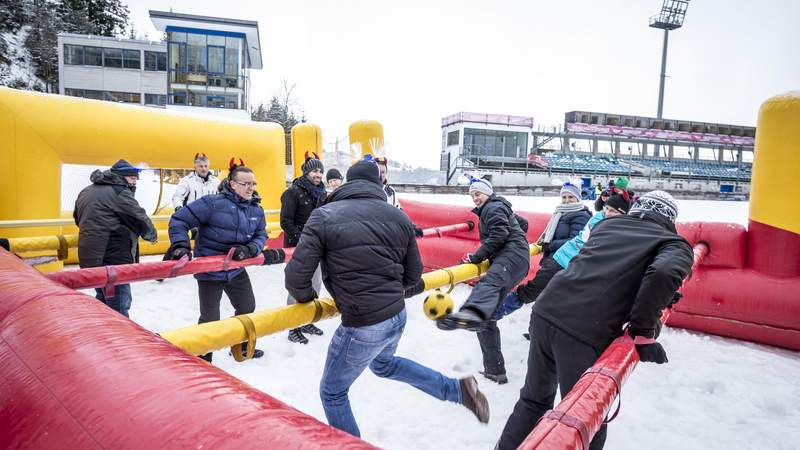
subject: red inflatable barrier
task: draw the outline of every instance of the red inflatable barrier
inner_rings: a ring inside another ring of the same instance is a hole
[[[175,347],[103,305],[93,298],[52,282],[4,250],[0,250],[0,424],[0,448],[103,448],[126,449],[161,448],[195,448],[234,449],[258,447],[323,449],[354,448],[365,449],[374,447],[348,434],[332,428],[257,390],[219,369]]]

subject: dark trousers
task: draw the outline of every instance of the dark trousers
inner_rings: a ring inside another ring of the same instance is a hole
[[[235,310],[236,315],[246,314],[254,311],[255,307],[255,300],[253,290],[247,273],[244,269],[241,273],[229,281],[223,280],[198,280],[198,286],[200,306],[200,317],[197,323],[203,323],[220,320],[220,303],[223,291],[228,297]],[[211,361],[211,353],[204,355],[204,359]]]
[[[504,359],[501,347],[501,341],[499,329],[497,325],[497,321],[492,321],[484,330],[477,333],[477,337],[482,351],[484,368],[485,372],[492,374],[505,374]],[[529,303],[537,297],[539,293],[543,290],[555,274],[562,269],[560,265],[551,258],[547,258],[542,260],[541,266],[533,280],[518,288],[517,292],[519,296],[525,303]],[[526,289],[525,295],[532,296],[532,300],[527,300],[528,297],[524,297],[522,291]],[[508,291],[504,291],[502,298],[505,300]],[[527,272],[521,278],[515,281],[514,285],[523,279]]]
[[[230,281],[220,280],[198,280],[200,307],[200,317],[197,323],[203,323],[220,320],[220,303],[223,291],[228,297],[235,310],[236,315],[246,314],[254,311],[255,307],[255,300],[248,273],[244,270]]]
[[[470,309],[476,312],[485,320],[491,319],[502,301],[510,291],[527,276],[530,266],[530,259],[527,254],[523,255],[509,254],[511,255],[502,255],[493,260],[491,265],[486,274],[475,286],[461,309]]]
[[[565,397],[581,376],[599,357],[601,351],[574,338],[556,327],[546,320],[532,313],[530,329],[530,348],[528,358],[528,367],[525,383],[520,393],[520,397],[504,428],[496,448],[500,450],[516,449],[528,435],[545,412],[553,408],[556,388],[560,388],[561,398]],[[592,440],[589,449],[594,450],[602,449],[606,438],[606,426],[603,425]]]
[[[541,292],[544,290],[554,276],[563,269],[552,257],[546,257],[541,260],[539,269],[534,278],[518,288],[517,292],[521,300],[525,303],[530,303],[536,300]]]

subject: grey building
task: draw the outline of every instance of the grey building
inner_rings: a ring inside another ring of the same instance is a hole
[[[224,115],[248,118],[250,81],[249,70],[262,68],[258,22],[150,10],[150,17],[157,29],[165,33],[166,42],[159,42],[62,33],[58,37],[59,77],[59,94],[101,100],[192,110],[203,107],[206,114],[217,110]]]

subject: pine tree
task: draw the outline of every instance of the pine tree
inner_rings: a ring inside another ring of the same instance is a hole
[[[34,19],[25,42],[25,46],[31,52],[32,60],[36,67],[36,74],[45,84],[47,92],[55,92],[58,81],[58,66],[57,33],[62,27],[61,19],[57,11],[58,5],[48,0],[31,0],[31,15]]]
[[[88,9],[88,2],[85,0],[61,0],[58,9],[62,19],[62,30],[67,32],[79,34],[92,34],[92,26],[89,20]]]
[[[86,0],[89,22],[92,27],[90,33],[105,36],[116,36],[124,34],[128,26],[129,10],[120,0]]]
[[[261,103],[251,112],[251,119],[255,121],[272,122],[280,124],[284,129],[286,144],[286,163],[291,165],[291,129],[299,122],[289,106],[292,102],[290,90],[287,95],[283,95],[280,99],[277,95],[273,96],[268,107]]]
[[[28,23],[29,6],[27,0],[2,0],[0,3],[0,32],[9,32],[16,33],[24,24]]]

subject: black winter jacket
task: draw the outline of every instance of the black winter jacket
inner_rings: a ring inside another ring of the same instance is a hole
[[[528,224],[525,219],[513,213],[512,206],[507,200],[499,196],[493,195],[480,207],[471,211],[479,217],[479,234],[481,246],[475,251],[475,257],[480,260],[488,259],[492,261],[501,253],[505,251],[514,252],[520,252],[529,255],[529,245],[525,236]]]
[[[558,223],[552,239],[543,255],[545,258],[550,257],[565,243],[580,233],[583,229],[591,217],[591,213],[585,206],[582,210],[562,215]]]
[[[296,246],[300,238],[303,228],[312,212],[318,205],[325,196],[323,186],[323,193],[320,200],[316,199],[301,180],[301,178],[298,178],[293,181],[291,186],[281,195],[281,201],[280,224],[284,232],[284,246],[288,248]]]
[[[78,196],[73,213],[74,219],[79,228],[78,252],[80,267],[84,268],[111,265],[130,264],[138,260],[138,236],[150,241],[156,241],[156,231],[146,212],[138,203],[134,196],[134,189],[129,187],[123,177],[108,171],[95,170],[89,177],[93,184],[83,189]]]
[[[332,193],[324,205],[313,212],[305,226],[298,245],[285,269],[285,285],[290,294],[300,302],[312,301],[314,295],[311,280],[317,265],[321,263],[324,284],[333,297],[342,317],[342,325],[350,327],[368,326],[390,318],[404,309],[404,289],[411,287],[420,279],[423,269],[411,221],[403,211],[388,204],[381,185],[365,180],[354,180],[343,184]]]
[[[593,229],[590,237],[579,254],[572,260],[567,268],[555,275],[533,306],[533,312],[574,337],[600,350],[606,347],[622,330],[624,324],[630,321],[630,329],[637,335],[654,338],[662,309],[667,306],[684,279],[690,272],[693,260],[692,250],[687,241],[676,233],[674,225],[661,215],[647,212],[643,214],[611,217],[599,222]]]

